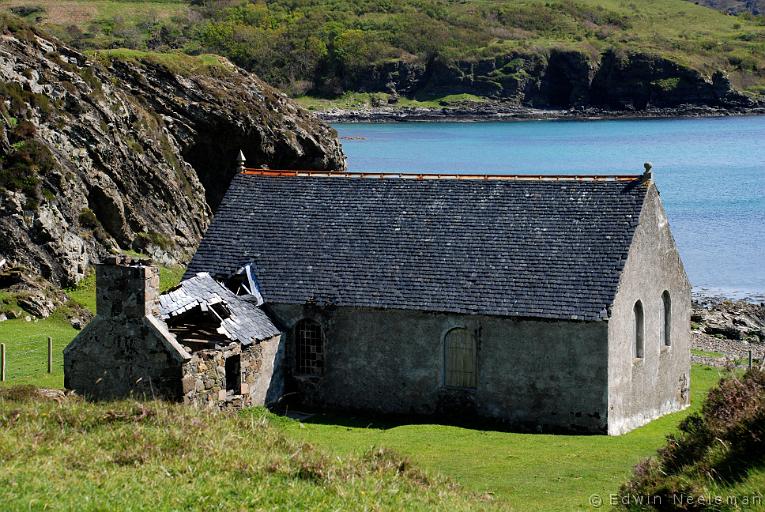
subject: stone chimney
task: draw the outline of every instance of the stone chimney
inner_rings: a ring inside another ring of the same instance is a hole
[[[102,263],[96,266],[97,315],[103,318],[121,317],[130,320],[155,315],[158,311],[159,281],[159,271],[146,260],[133,260],[127,256],[118,255],[106,258]]]

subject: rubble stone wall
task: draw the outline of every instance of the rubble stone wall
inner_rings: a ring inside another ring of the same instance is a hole
[[[232,343],[223,349],[204,349],[193,353],[191,359],[183,365],[182,390],[184,403],[203,408],[236,408],[259,405],[264,405],[266,401],[266,391],[271,385],[274,364],[263,360],[264,353],[272,357],[279,343],[279,336],[262,342],[243,347],[237,343]],[[226,390],[226,359],[240,355],[240,377],[238,389]]]

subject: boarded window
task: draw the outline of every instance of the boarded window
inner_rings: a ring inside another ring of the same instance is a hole
[[[445,338],[445,385],[448,386],[470,388],[476,387],[477,379],[477,349],[474,336],[467,329],[461,328],[456,328],[448,332]]]
[[[640,358],[644,358],[644,316],[642,303],[638,300],[634,306],[634,335],[635,357]]]
[[[665,346],[667,347],[671,346],[671,300],[669,292],[665,290],[662,295],[663,309],[662,307],[663,316],[661,324],[661,337]]]
[[[232,355],[225,360],[226,391],[238,394],[241,392],[241,360],[240,355]]]
[[[297,323],[295,327],[295,347],[296,365],[295,370],[297,375],[322,375],[324,368],[324,361],[323,338],[321,326],[318,323],[311,320],[304,319]]]

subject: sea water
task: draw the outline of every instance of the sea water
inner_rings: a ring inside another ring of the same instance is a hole
[[[419,122],[388,124],[336,124],[348,161],[349,171],[367,171],[541,174],[641,174],[646,161],[653,163],[653,175],[661,194],[680,253],[692,285],[698,294],[765,300],[765,117],[729,117],[724,118],[640,120],[488,122],[472,123]]]

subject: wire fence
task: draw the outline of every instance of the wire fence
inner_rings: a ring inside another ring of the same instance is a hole
[[[56,354],[55,345],[51,337],[37,339],[31,339],[6,343],[0,343],[0,382],[11,382],[21,380],[27,380],[31,377],[39,377],[56,372],[63,366],[61,354]]]

